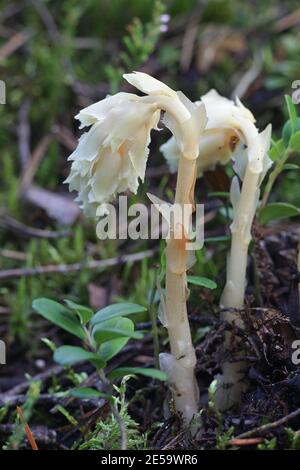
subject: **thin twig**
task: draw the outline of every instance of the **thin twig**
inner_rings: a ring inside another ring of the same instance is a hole
[[[256,445],[263,442],[265,440],[261,437],[257,437],[255,438],[238,439],[233,439],[229,441],[229,445],[234,446],[238,446],[240,447],[245,446]]]
[[[36,172],[44,156],[51,141],[51,135],[47,134],[49,135],[44,136],[39,143],[33,152],[31,158],[26,167],[22,176],[21,184],[21,188],[20,192],[22,193],[24,191],[30,186],[32,182]]]
[[[298,25],[300,22],[300,9],[298,9],[284,17],[279,19],[275,24],[274,26],[274,30],[277,34],[278,33],[285,31],[285,30],[293,27]]]
[[[32,449],[33,450],[39,450],[36,442],[32,432],[27,422],[25,421],[22,410],[18,405],[17,408],[17,412],[21,423],[23,424],[26,435]]]
[[[30,36],[29,35],[22,32],[18,32],[9,39],[0,49],[0,60],[2,60],[8,57],[13,54],[16,50],[24,45],[28,40]]]
[[[259,51],[255,56],[253,62],[251,66],[241,78],[237,85],[233,91],[231,96],[233,98],[237,97],[242,98],[245,94],[252,83],[254,82],[261,72],[263,65],[263,56]]]
[[[89,262],[83,262],[71,264],[48,265],[42,266],[38,266],[34,268],[19,268],[0,271],[0,279],[6,279],[10,278],[34,276],[38,275],[58,273],[62,273],[77,272],[86,269],[90,270],[107,268],[131,262],[136,262],[153,256],[156,251],[154,248],[150,250],[146,250],[138,253],[123,255],[116,257],[103,260],[93,260]]]
[[[38,229],[24,224],[7,215],[3,214],[0,209],[0,227],[11,231],[24,237],[33,238],[31,237],[38,238],[58,238],[70,236],[70,232],[66,230],[57,231]]]
[[[64,367],[57,365],[54,366],[49,368],[45,371],[33,376],[31,380],[35,382],[38,381],[44,381],[53,376],[57,377],[64,369]],[[18,394],[20,394],[26,390],[27,390],[30,384],[28,380],[25,381],[15,386],[9,390],[5,392],[5,396],[14,396]]]
[[[234,439],[242,439],[249,438],[253,436],[264,434],[278,427],[299,416],[300,414],[300,408],[298,408],[298,409],[291,413],[271,423],[269,423],[259,427],[257,427],[240,435],[239,435]]]

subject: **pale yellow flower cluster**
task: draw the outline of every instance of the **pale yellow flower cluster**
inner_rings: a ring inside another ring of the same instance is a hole
[[[197,158],[198,177],[202,175],[205,170],[214,168],[217,163],[226,164],[232,157],[235,161],[235,171],[242,180],[248,164],[263,177],[271,163],[267,155],[270,139],[270,127],[261,133],[258,132],[253,115],[238,99],[234,102],[221,96],[214,89],[207,93],[197,103],[192,103],[180,92],[176,92],[161,82],[144,73],[138,72],[124,75],[126,80],[148,96],[140,96],[129,93],[120,93],[106,98],[80,111],[76,117],[81,123],[80,128],[91,126],[89,130],[81,136],[77,147],[68,159],[72,162],[70,174],[66,181],[69,185],[70,190],[78,193],[77,200],[87,215],[99,217],[106,212],[106,204],[112,200],[116,194],[129,190],[136,194],[140,181],[144,180],[152,129],[158,129],[161,111],[165,111],[163,122],[174,134],[161,148],[172,173],[177,170],[179,158],[182,153],[188,158]],[[197,149],[188,147],[187,142],[192,142],[193,138],[187,139],[184,134],[185,130],[198,141]]]

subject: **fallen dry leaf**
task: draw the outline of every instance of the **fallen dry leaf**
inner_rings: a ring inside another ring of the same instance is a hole
[[[36,186],[31,186],[24,194],[26,200],[39,207],[45,210],[49,216],[49,217],[53,218],[63,225],[69,225],[75,222],[80,214],[80,210],[78,205],[73,201],[66,196],[54,193],[48,190],[43,189]]]
[[[88,285],[89,301],[90,305],[93,310],[98,310],[102,308],[106,305],[107,305],[108,297],[108,291],[106,287],[102,287],[97,285],[93,283],[89,283]]]

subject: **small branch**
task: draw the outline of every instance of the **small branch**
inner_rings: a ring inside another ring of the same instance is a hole
[[[22,32],[18,32],[9,39],[0,49],[0,60],[1,60],[5,59],[13,54],[16,50],[24,45],[28,40],[30,36],[29,35]]]
[[[246,72],[241,78],[237,85],[232,93],[231,97],[234,99],[237,97],[242,98],[246,93],[250,86],[257,78],[262,71],[263,63],[263,56],[259,51],[254,57],[252,66]]]
[[[270,431],[275,429],[280,426],[297,417],[300,415],[300,408],[298,408],[298,409],[291,413],[271,423],[269,423],[259,427],[257,427],[238,436],[234,439],[243,439],[252,437],[258,435],[264,434]]]
[[[30,238],[34,237],[37,238],[58,238],[63,237],[70,236],[70,232],[65,230],[61,231],[55,231],[38,229],[33,227],[28,226],[18,221],[11,217],[4,214],[2,215],[0,210],[0,227],[5,229],[10,230],[22,236]]]
[[[298,9],[280,19],[275,23],[274,28],[274,32],[279,33],[284,31],[295,26],[300,23],[300,9]]]
[[[229,441],[229,445],[234,446],[238,446],[240,447],[245,446],[256,445],[263,442],[264,440],[263,438],[259,437],[255,438],[241,439],[233,439]]]
[[[20,192],[22,193],[24,191],[30,186],[32,182],[36,172],[44,156],[51,141],[51,135],[49,134],[44,136],[39,143],[34,151],[33,150],[32,156],[26,167],[22,176],[21,184],[21,188]]]
[[[21,408],[18,405],[17,408],[17,412],[21,423],[23,424],[26,435],[32,449],[33,450],[39,450],[36,442],[32,432],[28,424],[24,419],[23,413]]]
[[[62,273],[77,272],[86,269],[90,270],[111,267],[130,262],[134,262],[142,260],[146,258],[151,258],[157,250],[144,250],[143,252],[116,257],[103,260],[94,260],[89,262],[85,262],[70,264],[50,265],[40,266],[33,268],[26,268],[12,269],[0,271],[0,279],[6,279],[10,278],[34,276],[45,274]]]
[[[56,377],[65,369],[61,366],[57,365],[47,369],[47,370],[36,375],[32,377],[32,381],[44,381],[48,379],[49,377],[56,376]],[[6,397],[10,396],[14,396],[23,392],[28,389],[30,383],[26,380],[3,393],[2,395]]]

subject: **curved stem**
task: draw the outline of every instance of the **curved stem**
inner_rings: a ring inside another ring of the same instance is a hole
[[[196,355],[192,344],[190,328],[188,320],[186,301],[187,299],[187,289],[186,274],[188,254],[185,245],[184,233],[181,239],[175,239],[173,234],[173,238],[169,241],[166,252],[166,324],[169,334],[171,354],[160,354],[160,360],[161,366],[167,374],[171,385],[176,408],[182,415],[185,420],[190,422],[193,417],[198,410],[198,390],[195,378],[194,371],[196,363]],[[179,163],[178,175],[175,202],[181,206],[183,211],[185,205],[193,203],[193,195],[196,172],[196,160],[190,160],[182,156]]]
[[[244,301],[246,285],[246,275],[248,251],[249,244],[251,240],[251,228],[255,213],[259,183],[260,174],[252,171],[248,165],[244,179],[240,196],[238,203],[234,209],[234,219],[231,228],[232,236],[230,252],[228,258],[226,284],[221,299],[220,304],[222,308],[227,309],[233,308],[240,309],[244,307]],[[219,388],[216,399],[220,410],[230,409],[233,405],[238,405],[241,400],[242,392],[246,389],[247,385],[244,380],[246,363],[240,361],[234,362],[225,361],[222,367],[222,375]],[[243,329],[244,325],[239,313],[233,313],[226,309],[221,316],[223,320],[238,327]],[[225,347],[228,351],[239,345],[240,341],[232,333],[228,332],[225,336]],[[243,355],[243,351],[240,351],[239,355]]]

